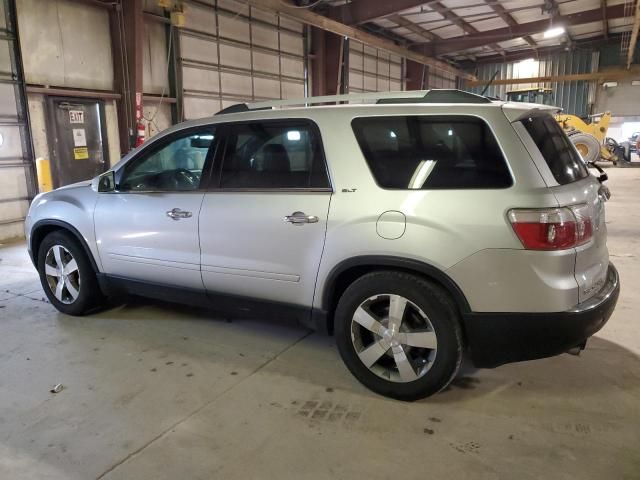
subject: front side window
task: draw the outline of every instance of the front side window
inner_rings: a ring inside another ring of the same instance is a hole
[[[492,132],[483,120],[466,116],[386,116],[379,117],[355,118],[352,123],[357,140],[376,181],[381,187],[389,189],[460,189],[505,188],[512,185],[512,179],[503,155]]]
[[[281,188],[329,188],[329,183],[319,136],[314,125],[307,121],[265,122],[231,125],[224,154],[220,184],[220,188],[256,188],[260,189]]]
[[[119,191],[187,191],[199,189],[203,169],[214,139],[214,130],[211,126],[195,131],[191,130],[178,136],[172,137],[168,144],[163,142],[159,147],[150,146],[150,152],[144,152],[127,166],[119,183]]]

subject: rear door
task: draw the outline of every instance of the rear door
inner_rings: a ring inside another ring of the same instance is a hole
[[[212,187],[205,195],[200,215],[200,235],[202,276],[205,287],[209,292],[231,294],[305,307],[311,307],[317,274],[324,244],[331,191],[318,128],[308,120],[264,121],[229,124],[225,149],[220,156]]]
[[[520,121],[533,142],[528,142],[527,146],[542,175],[557,199],[560,206],[584,205],[580,211],[591,220],[592,237],[587,243],[576,247],[575,277],[579,287],[579,302],[583,302],[599,291],[605,282],[609,260],[606,242],[606,229],[604,204],[606,200],[601,184],[595,176],[591,175],[586,165],[573,145],[562,129],[550,114],[540,114],[525,118]]]

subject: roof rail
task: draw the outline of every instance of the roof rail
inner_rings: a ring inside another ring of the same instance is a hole
[[[383,104],[428,103],[491,103],[491,99],[480,95],[460,90],[450,89],[434,89],[430,90],[375,92],[371,92],[311,97],[293,99],[273,100],[243,104],[245,103],[232,105],[220,111],[215,115],[269,109],[290,106],[307,106],[325,103],[342,102],[370,103]]]
[[[227,114],[245,112],[255,110],[261,110],[270,109],[270,107],[258,108],[249,108],[248,103],[238,103],[229,106],[217,112],[215,115]]]
[[[287,106],[306,106],[323,103],[340,102],[354,102],[365,103],[368,101],[374,103],[382,99],[402,99],[413,98],[417,99],[422,98],[429,92],[425,90],[419,90],[417,91],[401,91],[379,92],[370,92],[346,94],[310,97],[294,99],[272,100],[261,102],[257,102],[248,104],[249,110],[268,108],[275,108]]]
[[[382,98],[377,101],[378,104],[415,103],[474,103],[478,104],[491,103],[491,99],[481,95],[455,89],[434,89],[426,91],[425,95],[421,98],[410,97],[393,99],[389,98]]]

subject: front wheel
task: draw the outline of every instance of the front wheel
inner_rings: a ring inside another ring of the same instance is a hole
[[[335,329],[337,346],[346,365],[355,377],[368,388],[382,395],[406,401],[416,400],[434,394],[446,387],[455,376],[461,363],[463,346],[461,330],[457,311],[448,295],[438,286],[417,276],[394,271],[381,271],[364,275],[348,287],[340,299],[335,316]]]
[[[100,305],[104,299],[97,282],[95,273],[84,249],[72,235],[62,231],[56,231],[47,235],[40,245],[38,252],[38,270],[42,286],[50,302],[55,308],[63,313],[71,315],[85,315]]]

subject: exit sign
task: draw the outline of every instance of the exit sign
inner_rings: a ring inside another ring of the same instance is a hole
[[[69,113],[70,123],[75,124],[80,124],[84,123],[84,111],[82,110],[69,110]]]

